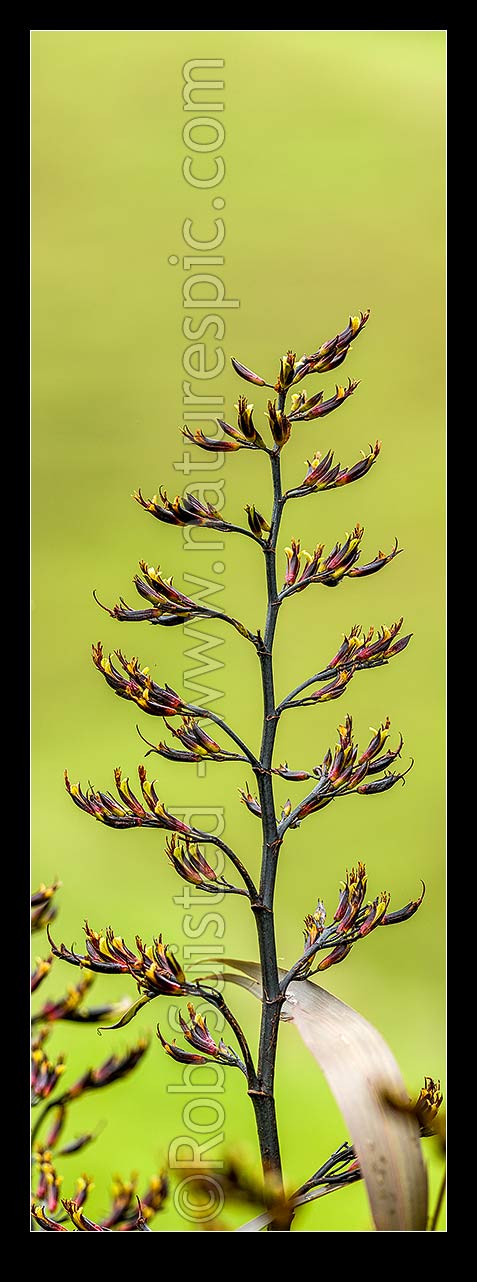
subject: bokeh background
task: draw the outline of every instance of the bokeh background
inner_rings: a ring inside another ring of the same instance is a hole
[[[98,929],[110,924],[130,942],[159,933],[181,948],[185,911],[172,901],[182,890],[155,832],[113,832],[81,815],[64,793],[62,774],[108,789],[116,763],[132,776],[143,757],[133,707],[115,698],[90,664],[91,641],[139,655],[158,680],[182,690],[192,642],[178,631],[115,623],[93,603],[92,588],[110,605],[122,595],[135,604],[131,580],[141,556],[174,576],[179,588],[188,572],[210,577],[211,552],[184,552],[182,532],[156,523],[130,500],[133,488],[183,490],[182,438],[183,270],[167,260],[183,254],[182,223],[191,216],[198,237],[210,237],[211,199],[225,199],[222,280],[241,307],[223,312],[227,329],[221,347],[273,380],[282,351],[311,351],[345,325],[349,314],[371,306],[371,319],[340,372],[362,380],[354,398],[329,419],[296,427],[284,458],[285,485],[297,484],[313,451],[333,447],[342,464],[352,464],[377,436],[384,442],[380,460],[368,477],[351,487],[288,504],[282,526],[281,551],[295,535],[309,551],[321,540],[328,548],[359,520],[366,526],[363,560],[398,537],[405,552],[376,578],[346,581],[336,593],[310,588],[281,611],[277,643],[277,687],[280,695],[325,664],[353,624],[389,623],[402,614],[414,640],[403,655],[384,668],[357,676],[340,701],[282,718],[276,760],[308,768],[320,761],[348,710],[361,740],[388,714],[416,763],[405,787],[324,810],[290,834],[282,853],[277,894],[278,952],[286,965],[298,955],[303,917],[322,896],[332,914],[345,866],[365,858],[372,894],[387,886],[395,908],[418,894],[422,876],[428,891],[420,913],[400,929],[377,932],[326,978],[330,989],[376,1024],[395,1052],[411,1093],[427,1073],[444,1080],[443,821],[444,653],[444,33],[436,31],[38,31],[32,35],[33,383],[33,882],[62,879],[55,937],[80,944],[85,916]],[[134,1078],[76,1104],[73,1130],[108,1123],[92,1150],[64,1161],[66,1195],[82,1169],[95,1175],[91,1212],[105,1212],[112,1173],[139,1170],[143,1181],[166,1159],[169,1141],[184,1132],[182,1095],[167,1090],[182,1074],[154,1040]],[[344,1124],[318,1068],[292,1028],[282,1029],[276,1094],[288,1187],[297,1186],[346,1136]],[[197,192],[184,181],[182,66],[190,58],[223,58],[224,182],[214,192]],[[151,759],[160,794],[171,808],[195,804],[226,807],[226,838],[258,869],[259,825],[238,801],[245,767],[222,764],[198,779],[196,769]],[[223,666],[200,679],[221,694],[210,704],[257,745],[260,690],[255,652],[229,629],[216,625],[223,642],[212,654]],[[250,542],[228,536],[219,602],[255,629],[264,617],[263,559]],[[68,1080],[167,1019],[159,1002],[122,1033],[103,1033],[62,1024],[51,1046],[68,1054]],[[238,522],[245,502],[270,510],[266,459],[243,452],[225,459],[225,515]],[[363,1187],[308,1207],[293,1227],[299,1231],[369,1231],[371,1224]],[[225,1142],[256,1162],[253,1117],[239,1073],[225,1078]],[[256,957],[255,926],[243,900],[222,903],[224,950],[230,956]],[[240,386],[228,362],[221,378],[202,386],[224,396],[229,422]],[[235,988],[229,993],[254,1044],[259,1007]],[[40,994],[59,994],[77,975],[58,963]],[[153,1225],[155,1231],[195,1231],[171,1206]],[[134,985],[98,979],[97,996],[134,996]],[[425,1149],[434,1197],[442,1167],[430,1141]],[[333,375],[308,380],[310,390],[333,391]],[[142,732],[155,741],[160,724],[142,716]],[[206,455],[196,452],[204,468],[191,479],[214,479]],[[258,422],[267,394],[254,388]],[[199,938],[215,951],[214,927]],[[192,920],[203,924],[207,902]]]

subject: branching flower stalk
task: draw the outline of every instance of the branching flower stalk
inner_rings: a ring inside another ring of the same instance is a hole
[[[254,424],[253,409],[245,396],[239,396],[237,428],[219,420],[224,436],[220,440],[183,428],[185,437],[200,449],[227,452],[245,449],[269,456],[273,493],[271,512],[265,517],[251,502],[245,505],[248,528],[224,520],[216,509],[188,494],[170,501],[164,488],[150,500],[138,489],[133,498],[154,518],[169,525],[207,527],[244,536],[261,547],[266,571],[266,614],[263,629],[255,631],[223,611],[210,609],[186,596],[157,568],[142,560],[134,585],[147,606],[136,611],[121,598],[114,607],[102,606],[115,621],[147,621],[156,626],[177,626],[198,617],[229,624],[256,650],[261,670],[263,713],[260,749],[256,753],[222,717],[186,701],[168,685],[160,686],[136,657],[128,659],[120,649],[108,659],[100,642],[93,647],[93,663],[113,691],[148,715],[161,718],[173,740],[153,742],[138,729],[150,752],[180,763],[243,761],[255,776],[258,798],[245,785],[241,799],[262,827],[261,863],[258,884],[239,854],[219,838],[181,822],[164,806],[143,765],[138,766],[140,794],[115,770],[117,797],[90,787],[87,791],[65,779],[73,803],[92,817],[114,828],[153,827],[167,832],[166,854],[179,876],[208,893],[219,891],[248,897],[256,922],[261,974],[261,1021],[256,1063],[244,1033],[220,992],[208,982],[191,981],[160,935],[148,946],[137,936],[135,951],[110,929],[101,935],[86,924],[86,953],[80,954],[50,940],[52,954],[87,971],[129,976],[135,980],[140,997],[113,1027],[123,1027],[151,1001],[164,994],[187,998],[190,1024],[180,1015],[180,1026],[189,1049],[165,1041],[158,1024],[158,1037],[167,1054],[181,1063],[206,1063],[213,1059],[242,1071],[253,1104],[272,1231],[289,1230],[295,1207],[285,1199],[274,1089],[275,1069],[280,1018],[289,986],[342,961],[375,928],[404,921],[416,912],[424,895],[391,913],[387,891],[367,901],[367,876],[363,862],[345,873],[333,921],[327,926],[323,902],[305,918],[304,949],[287,972],[279,972],[274,915],[274,896],[280,851],[288,830],[341,797],[386,792],[408,773],[389,770],[402,752],[402,737],[396,748],[388,748],[389,720],[382,721],[363,750],[354,741],[351,715],[338,727],[338,742],[313,769],[274,764],[274,746],[280,718],[292,708],[314,705],[341,697],[355,674],[387,663],[406,648],[411,636],[399,636],[403,621],[363,633],[358,625],[351,628],[333,658],[280,700],[276,697],[273,658],[279,610],[298,593],[317,585],[334,588],[346,579],[378,573],[400,552],[397,545],[362,565],[360,558],[364,530],[359,524],[328,552],[319,543],[311,554],[303,551],[298,538],[285,551],[284,582],[279,581],[279,530],[286,502],[358,481],[376,464],[382,444],[378,441],[355,464],[342,468],[331,453],[315,454],[302,481],[282,489],[281,452],[300,424],[327,416],[346,403],[359,385],[350,380],[325,401],[323,394],[295,390],[305,377],[337,369],[368,321],[369,311],[351,318],[342,332],[299,361],[291,350],[282,359],[274,385],[233,359],[234,370],[246,382],[276,391],[276,399],[268,401],[267,418],[272,442],[268,446]],[[352,1160],[347,1181],[362,1177],[354,1149],[348,1144],[334,1154],[300,1190],[303,1196],[322,1179],[328,1192],[334,1187],[328,1171]],[[241,1052],[214,1040],[194,1004],[200,1000],[219,1008]],[[295,806],[288,800],[278,816],[273,792],[275,777],[295,783],[309,781],[309,791]],[[218,876],[203,849],[212,845],[223,851],[239,884]],[[219,737],[217,741],[202,725],[206,719]]]

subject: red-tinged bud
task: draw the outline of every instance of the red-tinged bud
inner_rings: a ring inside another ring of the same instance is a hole
[[[382,892],[371,904],[366,906],[368,910],[366,915],[358,930],[361,937],[365,937],[381,923],[386,912],[390,900],[390,896],[388,892]]]
[[[301,806],[296,816],[294,823],[289,826],[294,827],[298,827],[301,821],[309,815],[314,813],[326,807],[334,799],[331,793],[323,795],[323,789],[319,790],[307,801]]]
[[[257,817],[261,817],[262,813],[261,806],[257,799],[253,797],[249,790],[248,783],[246,783],[246,790],[239,789],[239,794],[243,803],[244,803],[249,811]]]
[[[364,752],[360,755],[358,765],[366,761],[371,761],[381,750],[389,735],[390,721],[388,716],[385,721],[374,733],[373,737]]]
[[[353,669],[341,671],[331,682],[314,692],[310,697],[316,702],[323,702],[336,699],[341,695],[354,674]]]
[[[316,968],[319,971],[323,971],[334,965],[339,963],[345,959],[351,950],[352,944],[348,943],[344,943],[335,947],[319,964]]]
[[[339,464],[333,466],[333,452],[329,451],[323,458],[320,452],[316,452],[311,462],[307,459],[308,465],[308,470],[303,480],[297,488],[291,492],[296,494],[322,490],[332,487],[339,472]]]
[[[340,777],[344,762],[344,752],[342,747],[336,750],[336,751],[332,761],[332,765],[327,772],[329,778],[332,783],[336,784]]]
[[[258,375],[240,363],[235,358],[231,358],[231,362],[236,373],[245,380],[259,386],[270,386]]]
[[[370,773],[370,763],[366,761],[352,771],[352,773],[349,779],[349,784],[352,789],[357,788],[357,785],[361,783],[364,778]]]
[[[63,1176],[59,1175],[51,1164],[46,1173],[46,1183],[47,1189],[46,1194],[47,1208],[50,1214],[54,1214],[58,1207],[60,1190],[63,1180]]]
[[[336,654],[327,666],[329,668],[340,667],[347,663],[354,662],[355,652],[359,644],[359,635],[361,630],[359,625],[356,625],[352,628],[349,636],[345,636],[342,644]]]
[[[252,505],[247,504],[244,509],[247,514],[249,528],[256,537],[260,539],[263,533],[270,531],[270,525],[258,510]]]
[[[373,626],[363,637],[356,651],[356,661],[361,663],[385,661],[405,648],[411,638],[411,634],[401,639],[394,645],[394,640],[403,623],[403,617],[389,627],[383,626],[378,632],[376,639],[373,642],[374,630]]]
[[[412,637],[412,634],[408,634],[408,635],[402,638],[388,649],[386,653],[386,658],[393,657],[404,650],[407,646]]]
[[[348,893],[348,903],[339,921],[337,929],[339,933],[349,930],[353,924],[362,906],[366,891],[367,884],[366,869],[364,864],[358,860],[357,869],[352,868],[350,874],[347,873]]]
[[[42,1230],[47,1232],[51,1231],[58,1232],[68,1232],[64,1225],[50,1218],[46,1213],[44,1207],[33,1202],[31,1208],[31,1213],[34,1220],[38,1223]]]
[[[391,913],[386,912],[381,921],[381,925],[397,924],[411,918],[419,908],[424,898],[426,887],[422,880],[422,891],[420,896],[416,901],[411,901],[401,909]]]
[[[341,921],[349,904],[349,875],[347,872],[346,877],[346,881],[341,890],[337,908],[334,917],[333,921]]]
[[[292,586],[295,582],[299,573],[301,557],[300,548],[300,540],[296,541],[292,538],[292,547],[285,549],[287,564],[285,579],[286,586]]]

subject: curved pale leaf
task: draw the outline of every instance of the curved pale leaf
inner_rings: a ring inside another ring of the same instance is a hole
[[[361,1169],[375,1226],[378,1231],[426,1231],[428,1194],[426,1170],[421,1151],[419,1125],[411,1114],[402,1112],[386,1103],[386,1096],[407,1105],[408,1096],[402,1076],[392,1053],[381,1035],[363,1016],[322,988],[308,980],[291,982],[281,1017],[295,1024],[302,1038],[322,1069],[345,1120]],[[224,964],[237,967],[248,979],[243,985],[257,996],[261,995],[259,963],[223,958]]]

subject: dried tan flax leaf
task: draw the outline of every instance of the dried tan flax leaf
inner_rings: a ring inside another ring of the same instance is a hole
[[[361,1168],[375,1226],[378,1231],[426,1231],[428,1204],[427,1174],[421,1151],[419,1124],[412,1115],[389,1106],[385,1096],[408,1103],[408,1094],[396,1060],[381,1035],[363,1016],[322,988],[308,980],[290,982],[281,1018],[293,1023],[322,1070],[342,1113]],[[247,979],[235,978],[233,982],[241,983],[257,996],[261,996],[260,967],[258,963],[222,957],[222,963],[240,970]],[[287,972],[280,970],[280,978]]]

